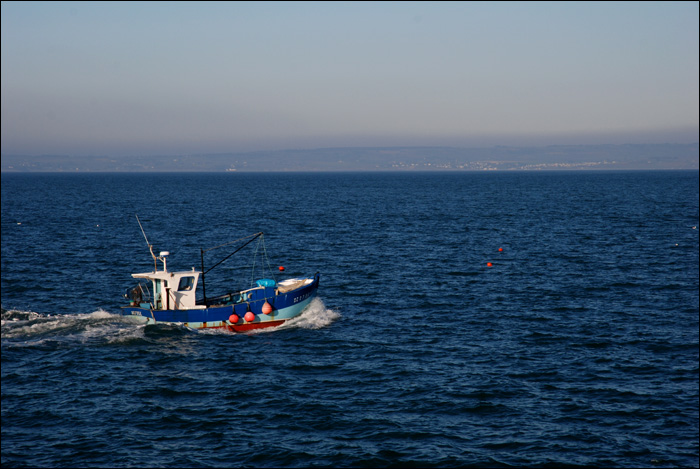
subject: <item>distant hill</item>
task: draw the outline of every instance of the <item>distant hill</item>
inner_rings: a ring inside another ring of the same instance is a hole
[[[41,155],[37,156],[15,155],[2,155],[1,171],[6,172],[187,172],[264,171],[423,171],[431,170],[456,171],[511,170],[698,170],[700,156],[698,143],[688,144],[565,145],[538,147],[518,147],[500,146],[484,148],[426,147],[373,147],[305,149],[238,153],[162,156],[157,155],[108,157],[100,156]]]

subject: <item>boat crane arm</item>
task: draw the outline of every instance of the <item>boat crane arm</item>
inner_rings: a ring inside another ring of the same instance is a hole
[[[200,248],[201,256],[201,267],[202,272],[201,276],[202,280],[202,289],[204,304],[206,304],[205,274],[209,272],[221,264],[229,258],[259,237],[263,235],[263,232],[259,232],[244,238],[241,238],[232,242],[210,248],[206,250]],[[249,240],[233,252],[227,256],[222,259],[212,267],[205,271],[204,262],[204,253],[209,251],[241,241],[248,238],[248,237],[252,238]]]
[[[203,275],[214,269],[243,248],[259,237],[263,235],[263,232],[259,232],[253,235],[250,235],[251,239],[227,256],[225,257],[205,272],[204,269],[203,257],[204,253],[220,247],[222,247],[242,240],[247,238],[242,238],[236,241],[205,250],[200,248],[202,260],[202,273]]]

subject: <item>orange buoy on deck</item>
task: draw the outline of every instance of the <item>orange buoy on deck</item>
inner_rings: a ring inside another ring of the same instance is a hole
[[[233,314],[229,316],[229,321],[232,323],[237,323],[239,319],[238,315],[237,314]]]
[[[262,312],[267,315],[269,315],[272,311],[273,309],[271,305],[266,301],[265,302],[262,307]]]
[[[250,311],[246,313],[244,317],[245,321],[250,322],[252,322],[255,318],[255,317],[254,313],[250,312]]]

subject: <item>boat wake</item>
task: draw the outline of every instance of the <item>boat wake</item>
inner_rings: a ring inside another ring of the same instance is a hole
[[[44,314],[30,311],[10,310],[3,309],[1,319],[1,335],[3,347],[27,347],[48,345],[63,346],[90,344],[119,344],[152,339],[156,336],[170,336],[193,332],[203,334],[232,334],[222,329],[198,330],[170,324],[144,325],[129,317],[110,313],[101,309],[91,313],[75,314]],[[294,328],[309,329],[320,329],[328,326],[341,317],[339,313],[327,308],[321,299],[315,298],[301,315],[279,326],[250,331],[245,334],[258,334]]]
[[[1,320],[1,335],[3,347],[10,346],[18,347],[29,346],[40,346],[48,343],[58,345],[81,344],[95,342],[111,343],[125,341],[136,338],[142,338],[144,326],[140,326],[130,318],[116,315],[100,309],[91,313],[77,314],[59,314],[55,315],[38,313],[30,311],[10,310],[3,310]]]

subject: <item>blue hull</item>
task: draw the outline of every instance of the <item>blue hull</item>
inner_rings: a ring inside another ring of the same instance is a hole
[[[145,324],[165,323],[170,324],[180,324],[194,329],[215,328],[226,328],[235,332],[242,332],[253,329],[277,326],[292,318],[299,316],[315,297],[317,292],[320,274],[316,273],[313,277],[313,281],[299,288],[283,293],[276,294],[275,288],[267,287],[255,290],[253,297],[244,302],[235,302],[236,298],[230,294],[210,300],[199,308],[178,310],[169,309],[163,310],[153,309],[149,307],[126,306],[122,308],[121,314],[142,319]],[[266,302],[272,307],[272,311],[268,314],[263,313],[263,307]],[[254,317],[251,321],[245,319],[248,312],[253,313]]]

